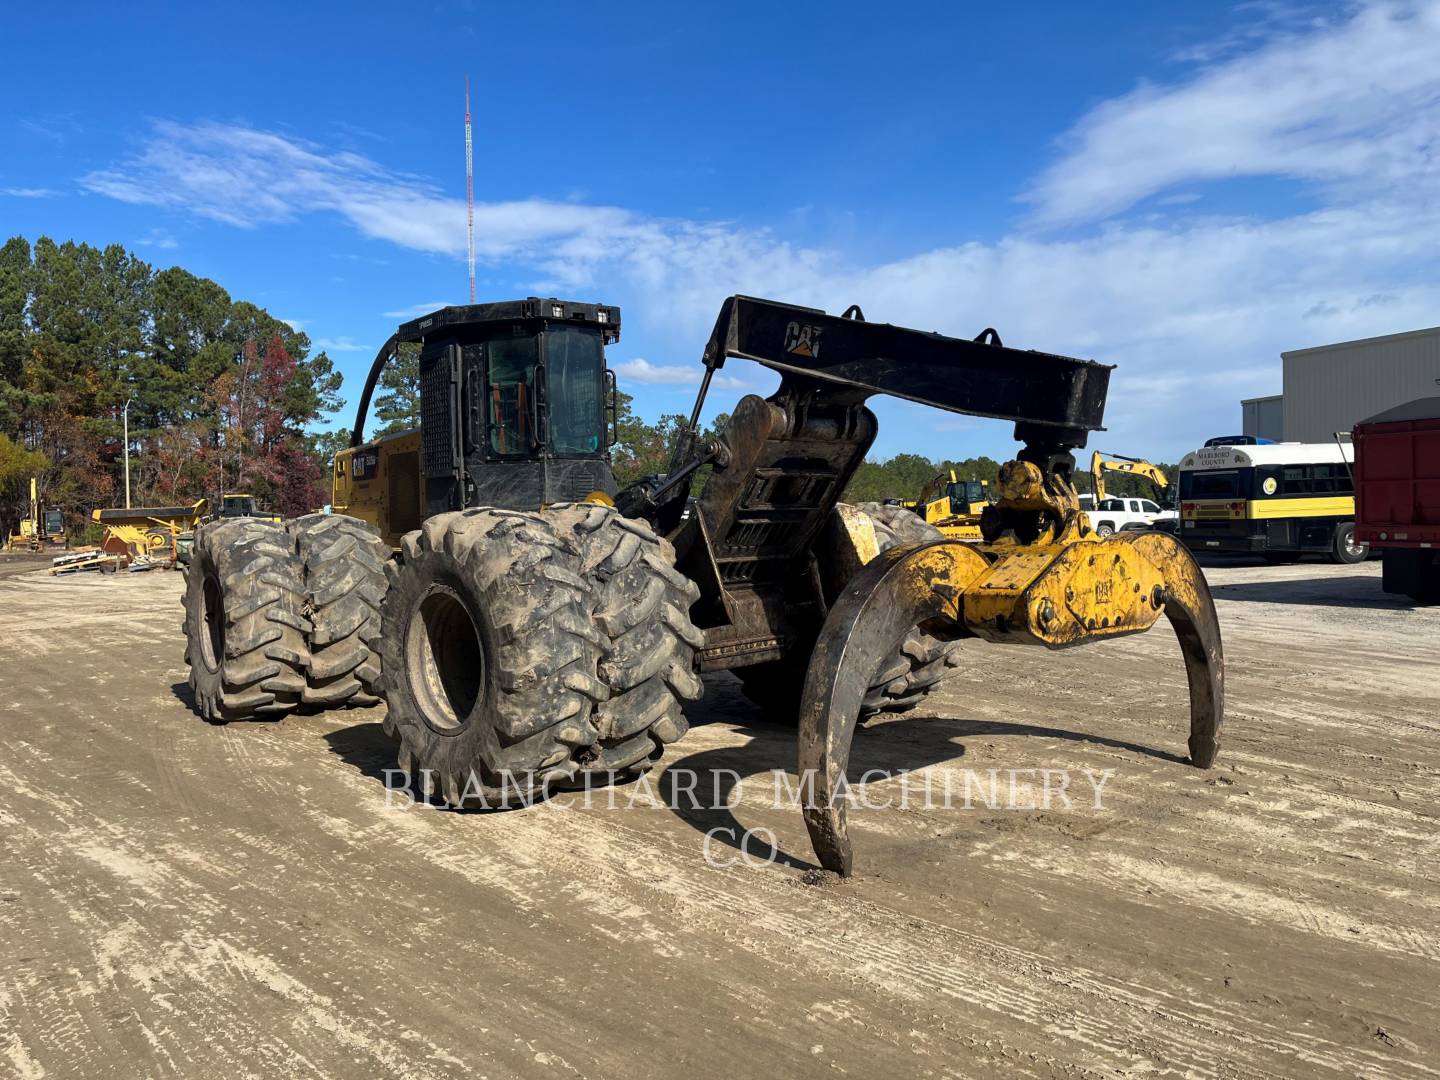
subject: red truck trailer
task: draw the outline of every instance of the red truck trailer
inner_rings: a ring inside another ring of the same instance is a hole
[[[1421,603],[1440,603],[1440,396],[1413,401],[1364,420],[1354,427],[1355,469],[1356,539],[1382,552],[1384,591],[1404,594]]]

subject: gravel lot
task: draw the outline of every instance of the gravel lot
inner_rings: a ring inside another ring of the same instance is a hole
[[[966,643],[966,664],[927,707],[857,735],[852,772],[917,770],[865,787],[873,802],[909,803],[851,813],[859,876],[845,884],[805,884],[811,853],[798,811],[774,805],[771,770],[794,767],[793,732],[760,725],[728,676],[716,676],[665,766],[723,778],[734,809],[667,808],[673,780],[629,788],[522,811],[460,814],[411,806],[385,783],[394,759],[376,708],[213,727],[191,712],[182,663],[178,573],[51,578],[17,562],[0,565],[0,956],[0,1076],[45,1077],[815,1076],[1440,1076],[1440,609],[1416,610],[1379,591],[1379,566],[1212,564],[1228,659],[1229,709],[1218,768],[1202,773],[1183,764],[1187,696],[1178,648],[1169,631],[1059,653]],[[978,795],[971,805],[925,805],[915,791],[962,793],[968,777]],[[757,829],[748,865],[735,849],[711,829]],[[1066,804],[1036,769],[1070,770]]]

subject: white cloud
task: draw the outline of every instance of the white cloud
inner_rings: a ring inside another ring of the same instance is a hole
[[[689,365],[656,365],[643,358],[636,358],[611,365],[621,381],[649,385],[698,387],[704,370],[699,364]],[[751,384],[740,378],[719,372],[712,379],[711,388],[744,390],[750,388]]]
[[[375,351],[372,346],[358,343],[352,338],[347,336],[316,338],[311,344],[315,349],[331,353],[345,353],[352,352],[367,353]]]
[[[619,208],[531,199],[476,208],[481,258],[505,262],[510,280],[530,280],[533,291],[593,295],[624,302],[627,326],[643,327],[645,348],[697,357],[722,299],[732,292],[771,296],[836,311],[855,301],[874,319],[967,336],[994,324],[1008,343],[1116,362],[1103,446],[1164,457],[1239,426],[1238,398],[1279,390],[1280,350],[1433,324],[1440,305],[1440,209],[1436,147],[1440,147],[1440,63],[1440,2],[1413,10],[1379,4],[1297,33],[1291,25],[1206,55],[1216,58],[1167,86],[1149,85],[1092,109],[1063,141],[1066,151],[1029,189],[1038,221],[1107,222],[1061,236],[1026,228],[994,242],[951,244],[881,263],[850,253],[797,247],[771,231],[726,223],[662,219]],[[245,127],[159,124],[136,158],[84,179],[89,189],[131,201],[165,204],[247,227],[326,212],[341,214],[365,234],[416,249],[459,257],[464,248],[463,205],[424,180],[391,171],[368,159]],[[1230,176],[1292,176],[1314,197],[1268,217],[1222,218],[1181,202],[1196,185]],[[622,378],[643,385],[695,385],[700,367],[656,364],[637,358],[616,366]],[[904,449],[922,426],[884,404],[880,451]],[[1159,196],[1142,220],[1115,215],[1150,196]],[[439,301],[385,314],[402,320],[445,306]]]
[[[403,309],[383,312],[382,317],[389,319],[394,319],[403,321],[418,317],[438,310],[447,306],[451,306],[452,302],[443,300],[415,304]]]
[[[53,197],[59,194],[54,189],[31,187],[5,187],[0,189],[0,196],[17,198],[36,199]]]
[[[1374,3],[1359,10],[1349,21],[1304,33],[1284,32],[1246,53],[1201,70],[1193,79],[1168,88],[1144,83],[1132,92],[1097,106],[1062,140],[1065,155],[1040,176],[1027,195],[1042,224],[1066,224],[1104,218],[1179,184],[1246,177],[1286,177],[1349,190],[1399,189],[1433,179],[1434,154],[1440,134],[1440,3],[1411,4]]]
[[[137,241],[137,246],[144,246],[153,247],[164,250],[172,250],[178,248],[178,241],[167,230],[156,228]]]

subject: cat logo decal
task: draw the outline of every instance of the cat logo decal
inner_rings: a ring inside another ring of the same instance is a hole
[[[794,355],[818,359],[820,348],[821,328],[792,321],[787,325],[785,333],[784,351]]]

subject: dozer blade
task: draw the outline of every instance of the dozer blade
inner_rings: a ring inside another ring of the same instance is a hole
[[[1188,551],[1175,538],[1160,532],[1032,546],[980,546],[950,541],[890,549],[860,570],[831,608],[809,665],[799,716],[799,767],[806,823],[821,866],[847,877],[853,872],[853,856],[847,830],[845,778],[855,725],[867,686],[878,665],[917,625],[940,637],[976,636],[995,641],[1063,647],[1148,630],[1163,610],[1177,633],[1186,665],[1191,707],[1190,762],[1207,769],[1215,759],[1224,700],[1223,655],[1217,619],[1206,582]]]

